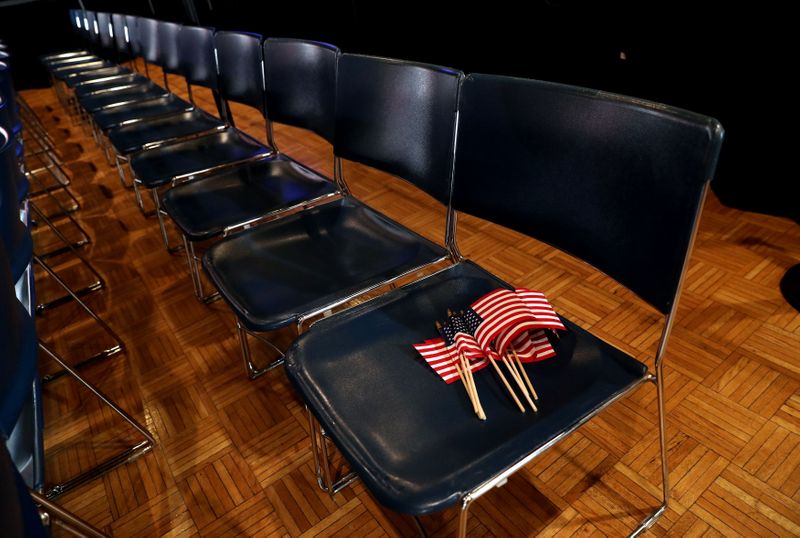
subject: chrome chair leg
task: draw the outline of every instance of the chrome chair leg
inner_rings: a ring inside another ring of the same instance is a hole
[[[64,362],[60,356],[40,341],[39,348],[52,359],[68,374],[74,378],[91,392],[129,425],[140,433],[145,439],[141,442],[128,448],[119,454],[80,474],[62,483],[48,489],[44,496],[48,499],[52,499],[117,467],[122,464],[127,463],[150,451],[155,444],[155,440],[147,429],[139,423],[102,392],[80,376],[75,370]]]
[[[344,488],[348,486],[358,478],[355,472],[350,472],[339,478],[334,481],[332,474],[330,462],[330,457],[328,449],[328,440],[318,421],[308,407],[306,407],[309,421],[309,433],[311,440],[311,448],[314,459],[317,481],[321,490],[328,493],[332,497]]]
[[[267,339],[243,327],[237,317],[236,324],[243,358],[249,379],[254,380],[284,363],[284,353]],[[249,344],[247,338],[249,334],[274,350],[279,354],[279,358],[260,368],[252,362]]]
[[[29,492],[35,503],[39,507],[40,517],[51,525],[55,524],[63,528],[70,533],[76,536],[91,538],[109,538],[108,536],[96,528],[65,509],[53,503],[34,489],[30,489]]]
[[[184,249],[186,255],[195,295],[198,300],[204,304],[209,304],[221,298],[219,292],[215,292],[205,295],[202,280],[202,276],[199,268],[200,262],[199,258],[195,255],[194,243],[182,234]]]
[[[144,203],[140,187],[140,183],[134,176],[132,183],[136,201],[137,205],[138,206],[143,217],[148,218],[153,215],[156,211],[147,211],[144,206]]]
[[[662,481],[662,495],[663,499],[661,505],[654,510],[651,514],[644,519],[630,535],[632,537],[638,536],[653,525],[664,513],[667,509],[669,504],[669,472],[667,450],[667,444],[665,420],[665,402],[663,380],[663,366],[661,362],[657,360],[656,365],[656,373],[652,382],[656,383],[658,411],[658,419]]]
[[[468,495],[462,502],[461,510],[459,517],[459,528],[457,534],[458,538],[466,538],[466,534],[469,511],[470,505],[471,507],[472,500]]]
[[[115,159],[116,167],[120,178],[120,182],[123,187],[127,189],[133,188],[133,182],[127,184],[125,173],[123,169],[123,162],[128,162],[125,158],[118,154],[116,154]]]
[[[177,252],[183,248],[183,245],[170,246],[169,237],[166,227],[165,217],[166,213],[161,209],[159,196],[157,188],[154,188],[149,190],[151,191],[161,235],[167,252],[171,254]]]

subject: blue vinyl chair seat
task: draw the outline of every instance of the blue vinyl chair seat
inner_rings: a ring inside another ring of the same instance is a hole
[[[92,113],[92,118],[94,122],[101,130],[106,131],[128,121],[143,119],[153,119],[163,116],[173,115],[192,110],[194,105],[170,93],[170,95],[164,97],[138,102],[124,106],[100,110]]]
[[[95,92],[113,90],[111,91],[126,91],[134,86],[148,85],[153,85],[152,81],[141,75],[132,73],[128,73],[121,76],[107,75],[98,78],[104,78],[109,77],[109,80],[104,80],[89,84],[84,84],[75,88],[75,95],[79,98],[85,98],[89,95]],[[119,90],[115,90],[115,88],[120,88]]]
[[[61,58],[50,60],[43,60],[43,63],[47,69],[52,70],[74,66],[83,65],[92,62],[103,61],[103,59],[93,54],[88,53],[86,54],[73,56],[68,58]]]
[[[186,136],[210,130],[225,125],[222,121],[199,109],[195,108],[189,111],[144,122],[140,122],[113,128],[107,132],[108,139],[119,154],[125,155],[140,150],[144,145],[174,138]]]
[[[84,108],[91,112],[113,105],[119,105],[123,106],[137,103],[135,102],[167,96],[169,92],[163,88],[151,82],[140,86],[135,86],[128,89],[83,97],[79,97],[79,101]]]
[[[269,159],[197,180],[179,185],[166,192],[162,198],[162,205],[186,237],[193,241],[201,241],[220,235],[227,226],[238,224],[278,210],[336,192],[336,185],[330,180],[284,156]]]
[[[584,422],[613,398],[646,379],[646,366],[564,319],[567,330],[551,341],[557,353],[555,359],[524,365],[540,397],[538,413],[520,413],[507,395],[490,367],[474,375],[487,421],[477,420],[461,386],[446,385],[417,354],[412,345],[437,335],[432,320],[442,319],[448,308],[460,308],[493,289],[510,286],[468,260],[435,275],[316,323],[290,347],[286,355],[287,373],[323,427],[377,500],[394,510],[419,515],[441,510],[459,503],[464,495],[556,438],[561,432]]]
[[[244,136],[234,128],[229,128],[224,131],[201,137],[172,144],[132,155],[130,162],[135,176],[146,188],[156,188],[169,182],[172,178],[199,173],[217,166],[231,164],[260,156],[270,155],[270,149]]]
[[[66,79],[64,81],[68,87],[73,88],[85,83],[91,81],[108,77],[114,77],[127,76],[132,74],[129,69],[119,66],[114,66],[112,67],[89,71],[89,72],[73,76]]]
[[[76,49],[71,51],[66,51],[44,55],[40,56],[40,59],[43,63],[48,65],[53,64],[57,64],[66,60],[77,58],[91,58],[95,57],[91,52],[85,49]]]
[[[97,60],[82,64],[65,66],[51,70],[52,75],[59,80],[63,80],[69,77],[91,72],[97,70],[111,67],[115,67],[115,64],[104,60]]]
[[[246,327],[254,331],[271,331],[295,322],[298,317],[389,279],[447,256],[445,250],[352,198],[341,199],[268,223],[225,239],[211,246],[204,255],[203,264],[207,273],[225,299]]]

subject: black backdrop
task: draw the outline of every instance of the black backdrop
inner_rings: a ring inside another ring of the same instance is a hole
[[[448,0],[385,2],[365,0],[331,0],[323,2],[232,0],[84,0],[83,7],[97,11],[125,12],[191,24],[195,14],[200,24],[218,28],[254,31],[267,36],[300,37],[332,42],[346,52],[374,54],[447,65],[467,71],[506,74],[575,84],[655,100],[717,117],[728,132],[714,188],[724,203],[746,209],[796,217],[800,209],[794,165],[794,127],[797,117],[793,87],[787,79],[797,61],[791,54],[792,19],[786,8],[710,2],[685,4],[673,1],[583,3],[565,0],[455,2]],[[11,43],[16,80],[20,87],[45,86],[48,81],[36,63],[36,55],[75,45],[65,10],[80,7],[77,1],[41,0],[11,6],[0,0],[0,37]]]

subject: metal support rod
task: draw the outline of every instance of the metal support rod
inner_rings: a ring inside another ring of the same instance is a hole
[[[284,363],[284,353],[267,339],[246,329],[237,318],[236,323],[237,332],[239,337],[242,354],[247,374],[249,379],[253,380],[268,372]],[[277,352],[280,356],[275,360],[260,369],[252,362],[250,349],[247,339],[248,334],[257,339]]]
[[[52,502],[37,492],[36,490],[30,489],[29,492],[35,503],[40,506],[40,511],[53,522],[57,524],[74,535],[83,538],[109,538],[108,536],[93,526],[79,518],[75,515]]]
[[[122,347],[125,347],[121,339],[112,328],[103,321],[92,309],[88,307],[66,283],[55,273],[53,269],[36,255],[34,255],[33,260],[38,264],[66,291],[69,296],[79,304],[90,316],[96,322]]]
[[[68,481],[52,488],[45,494],[49,498],[53,498],[124,463],[131,461],[150,450],[155,445],[155,441],[150,432],[97,388],[83,378],[71,367],[62,360],[60,356],[39,340],[39,348],[59,365],[64,370],[91,392],[127,423],[141,434],[146,440],[127,449],[120,454]]]
[[[310,409],[306,407],[308,413],[309,423],[309,431],[318,484],[321,490],[327,492],[332,497],[357,479],[356,473],[351,471],[335,481],[333,480],[330,465],[330,459],[327,444],[327,439],[319,423],[314,416]]]
[[[155,211],[157,218],[163,242],[168,253],[172,254],[182,249],[184,245],[178,245],[171,247],[169,243],[169,236],[166,227],[166,223],[164,218],[165,212],[161,209],[159,196],[157,187],[150,189],[155,207]]]
[[[182,238],[185,252],[186,253],[188,266],[193,285],[195,296],[202,304],[209,304],[221,298],[220,292],[215,292],[205,295],[202,280],[202,276],[199,269],[200,261],[196,255],[193,242],[187,238],[185,234],[182,234]]]
[[[88,264],[88,261],[81,257],[76,249],[91,242],[87,233],[76,223],[75,223],[84,239],[75,242],[71,242],[66,237],[34,203],[30,201],[29,207],[33,213],[35,213],[40,221],[44,222],[65,246],[39,255],[43,259],[61,254],[70,251],[81,259],[82,262]],[[99,274],[92,268],[92,272],[99,277]],[[70,216],[71,222],[73,220]]]

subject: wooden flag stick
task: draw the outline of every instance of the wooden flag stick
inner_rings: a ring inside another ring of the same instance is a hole
[[[464,373],[462,368],[457,360],[453,359],[452,361],[470,400],[474,411],[480,420],[485,420],[485,414],[477,401],[468,379]]]
[[[534,399],[537,400],[539,399],[537,394],[528,376],[526,371],[513,346],[510,346],[511,351],[518,365]]]
[[[503,361],[512,376],[519,387],[523,395],[535,413],[538,409],[532,400],[522,380],[520,375],[515,369],[514,362],[504,355],[503,357]]]
[[[474,378],[469,362],[464,355],[463,352],[459,352],[462,367],[469,382],[476,407],[476,411],[480,420],[486,420],[486,416],[481,404]]]
[[[521,412],[525,413],[525,409],[522,405],[499,367],[496,363],[497,361],[493,360],[489,358],[489,362],[491,362],[495,370],[515,402]]]
[[[459,361],[455,359],[452,355],[448,353],[451,363],[455,368],[462,383],[473,406],[473,409],[477,416],[478,410],[472,392],[467,379],[465,378],[464,374],[459,365]],[[442,333],[442,326],[439,321],[435,321],[435,326],[438,332]]]

